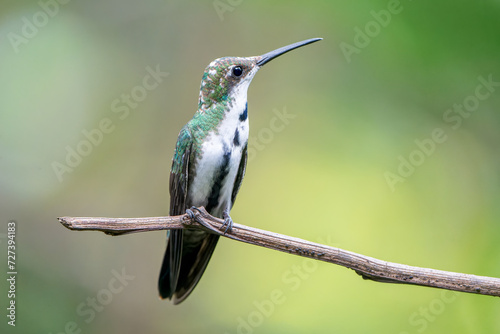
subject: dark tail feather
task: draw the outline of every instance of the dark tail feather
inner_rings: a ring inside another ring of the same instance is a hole
[[[175,231],[170,231],[169,239],[160,274],[159,283],[159,290],[161,298],[173,299],[173,304],[178,304],[188,297],[195,287],[200,279],[206,268],[216,246],[219,236],[206,233],[204,237],[200,231]]]
[[[167,233],[167,245],[164,256],[160,273],[158,285],[160,296],[163,299],[171,299],[175,291],[176,282],[177,282],[180,270],[181,259],[183,239],[183,231],[172,230]]]
[[[170,280],[170,271],[169,266],[170,248],[168,244],[164,256],[159,278],[158,287],[161,300],[162,299],[171,299],[174,291],[171,285]]]

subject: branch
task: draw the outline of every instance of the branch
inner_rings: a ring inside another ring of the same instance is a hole
[[[500,279],[410,266],[388,262],[337,248],[314,243],[300,239],[242,225],[234,223],[231,230],[224,234],[223,227],[224,221],[208,214],[205,208],[201,207],[197,210],[193,210],[194,215],[192,218],[186,214],[178,216],[139,218],[100,218],[78,217],[62,217],[57,219],[67,228],[73,230],[93,230],[100,231],[113,235],[118,235],[136,232],[177,229],[200,229],[235,240],[292,254],[340,265],[353,270],[364,278],[379,282],[411,284],[485,295],[500,296]]]

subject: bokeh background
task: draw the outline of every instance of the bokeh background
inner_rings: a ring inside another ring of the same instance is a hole
[[[236,222],[350,250],[389,261],[500,278],[500,74],[500,1],[307,1],[70,1],[4,1],[0,3],[0,236],[2,278],[6,276],[6,224],[11,219],[17,220],[17,327],[6,326],[7,280],[0,279],[1,333],[500,333],[500,302],[495,298],[410,286],[381,284],[363,280],[350,270],[221,238],[207,271],[192,295],[178,307],[158,299],[156,284],[165,245],[164,231],[112,237],[96,232],[72,232],[59,225],[56,216],[133,217],[167,215],[169,202],[168,185],[170,162],[178,132],[196,110],[201,75],[207,63],[221,56],[254,56],[310,37],[324,37],[323,41],[287,54],[269,64],[256,76],[249,90],[250,144],[254,151],[232,216]],[[155,89],[143,90],[143,79],[157,69],[161,72]],[[85,134],[101,127],[109,130],[88,147]],[[429,144],[435,129],[441,130],[446,139]],[[85,152],[81,159],[67,157],[71,150]],[[415,141],[427,143],[425,154]],[[402,160],[418,166],[404,168]],[[465,103],[463,115],[455,111]]]

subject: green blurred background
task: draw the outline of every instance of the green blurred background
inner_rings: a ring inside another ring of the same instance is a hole
[[[158,299],[156,284],[165,245],[164,231],[114,237],[95,232],[70,232],[55,220],[61,215],[128,217],[167,215],[169,202],[168,183],[170,162],[178,132],[196,111],[200,78],[207,63],[221,56],[254,56],[309,37],[324,37],[323,41],[282,56],[265,67],[255,78],[249,90],[250,144],[255,150],[232,215],[236,222],[350,250],[394,262],[500,278],[500,112],[500,19],[500,1],[401,1],[398,6],[386,1],[111,1],[1,1],[0,6],[0,240],[1,254],[6,254],[6,226],[9,219],[17,220],[17,327],[6,326],[6,279],[0,280],[2,333],[408,333],[500,333],[500,302],[495,298],[410,286],[381,284],[363,280],[350,270],[224,239],[220,241],[206,273],[192,295],[178,307]],[[167,72],[157,87],[120,112],[115,112],[124,94],[139,93],[149,69]],[[88,150],[79,162],[58,177],[53,163],[65,164],[68,150]],[[97,129],[106,118],[112,127],[96,145],[85,147],[85,132]],[[397,175],[402,159],[419,164],[391,187],[386,178],[388,172]],[[434,130],[442,129],[447,139],[442,143],[428,144]],[[462,115],[450,109],[465,102],[471,111]],[[421,152],[415,141],[427,143],[428,155]],[[346,56],[341,47],[357,47],[356,52]],[[117,272],[128,275],[121,284],[114,278]],[[486,88],[480,78],[495,82]],[[286,123],[276,115],[289,113]],[[86,304],[97,298],[95,309]]]

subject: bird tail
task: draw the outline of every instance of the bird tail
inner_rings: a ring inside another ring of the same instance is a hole
[[[188,297],[195,287],[200,279],[206,268],[216,246],[219,236],[200,231],[196,231],[170,230],[168,236],[168,242],[163,261],[160,273],[158,286],[161,299],[172,299],[174,304],[178,304]]]

